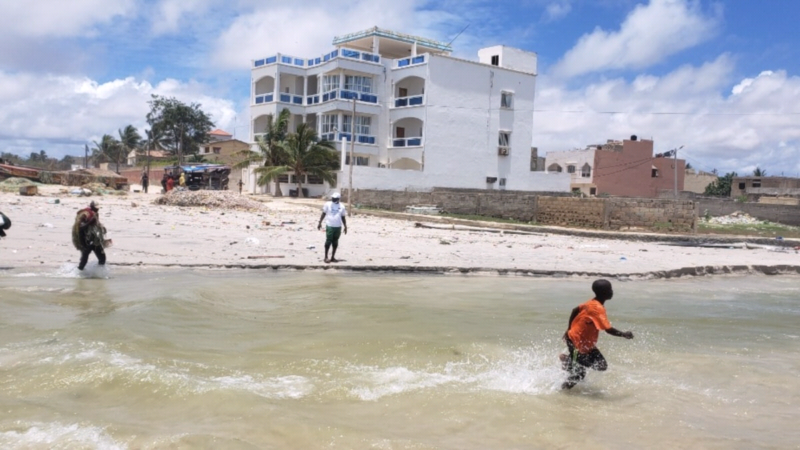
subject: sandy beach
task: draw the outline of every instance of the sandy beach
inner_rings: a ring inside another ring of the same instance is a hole
[[[679,247],[625,237],[609,234],[607,238],[589,237],[543,231],[532,234],[517,234],[468,230],[415,227],[415,222],[430,223],[425,216],[397,218],[377,216],[370,212],[358,213],[348,218],[349,233],[341,238],[337,265],[323,262],[324,233],[316,229],[323,203],[320,199],[278,199],[267,197],[259,199],[260,209],[246,211],[216,208],[157,205],[153,202],[160,195],[138,193],[85,197],[69,195],[62,186],[43,186],[39,195],[31,197],[8,193],[0,193],[0,208],[14,223],[2,241],[2,269],[14,271],[36,268],[58,269],[77,265],[79,253],[71,243],[70,232],[76,211],[95,199],[101,205],[101,219],[114,243],[107,251],[109,268],[131,266],[144,268],[177,267],[327,270],[386,270],[415,272],[460,273],[468,272],[531,275],[602,275],[620,278],[631,277],[656,278],[715,273],[799,273],[800,254],[792,248],[764,246],[756,249]],[[92,255],[90,265],[96,261]]]

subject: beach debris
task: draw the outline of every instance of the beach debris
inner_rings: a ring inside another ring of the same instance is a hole
[[[53,225],[50,223],[43,223],[38,226],[41,228],[53,228]]]
[[[433,215],[440,215],[442,210],[435,205],[411,205],[406,207],[406,213],[414,214]]]
[[[260,240],[254,237],[248,237],[244,242],[252,246],[256,246],[260,245]]]
[[[19,189],[19,194],[25,196],[34,196],[38,194],[38,190],[37,186],[33,185],[30,185],[26,186],[21,186]]]
[[[31,186],[40,186],[43,184],[36,182],[32,181],[28,179],[16,177],[12,177],[0,182],[0,191],[5,192],[18,192],[22,187]]]
[[[312,250],[316,248],[315,245],[308,245],[307,248],[308,249]]]
[[[154,204],[163,205],[187,207],[202,207],[223,209],[250,210],[260,210],[265,207],[262,203],[234,193],[229,191],[216,191],[200,190],[198,191],[171,191],[167,194],[161,195],[154,200]]]
[[[59,204],[60,202],[60,200],[56,198],[57,199],[48,199],[47,202],[49,204]]]
[[[708,218],[706,222],[710,224],[728,225],[741,224],[759,224],[765,221],[753,217],[746,213],[741,211],[736,211],[728,215]]]
[[[444,239],[440,239],[439,243],[442,245],[450,245],[453,243],[449,241]]]
[[[286,256],[282,255],[254,255],[250,256],[247,256],[247,259],[257,259],[276,258],[283,258]]]

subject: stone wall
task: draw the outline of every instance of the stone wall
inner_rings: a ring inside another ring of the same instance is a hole
[[[699,206],[699,213],[701,216],[707,214],[712,217],[722,216],[730,214],[736,211],[741,211],[759,219],[795,226],[800,226],[800,206],[790,205],[778,205],[758,203],[741,202],[728,198],[712,198],[705,197],[695,199]]]
[[[695,232],[698,210],[696,201],[688,200],[628,198],[579,198],[559,193],[535,193],[524,191],[488,191],[461,189],[436,189],[431,192],[363,190],[355,190],[354,203],[358,205],[403,212],[408,205],[435,205],[447,213],[505,218],[548,225],[614,230],[636,230],[686,232]]]

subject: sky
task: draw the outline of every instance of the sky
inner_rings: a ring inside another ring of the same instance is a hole
[[[770,175],[800,175],[800,44],[795,23],[800,14],[800,2],[789,0],[473,0],[281,0],[0,0],[0,150],[25,155],[45,149],[49,156],[82,155],[85,146],[132,123],[143,133],[153,93],[201,105],[217,126],[244,140],[249,140],[250,61],[279,52],[304,57],[318,56],[332,49],[332,37],[377,26],[452,43],[454,56],[477,60],[477,49],[500,44],[538,53],[538,70],[532,145],[543,153],[570,149],[635,135],[653,140],[657,153],[683,146],[677,155],[701,170],[745,174],[760,166]]]

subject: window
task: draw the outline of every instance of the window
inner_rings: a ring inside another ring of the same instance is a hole
[[[510,109],[514,108],[513,107],[513,93],[507,92],[501,92],[501,108]]]
[[[289,175],[287,174],[282,174],[277,177],[278,182],[281,183],[289,183]]]
[[[213,147],[213,153],[216,154],[220,154],[221,152],[221,147]]]
[[[324,75],[323,78],[323,87],[322,92],[327,92],[339,89],[339,75]]]
[[[510,132],[506,131],[500,131],[499,134],[499,141],[498,145],[501,147],[508,148],[510,145]]]
[[[356,156],[355,158],[356,166],[369,166],[369,157],[364,157]],[[347,154],[345,163],[346,165],[350,165],[350,156],[348,155]]]
[[[752,187],[755,188],[760,188],[761,186],[761,180],[759,179],[753,179],[752,182]]]
[[[596,195],[597,191],[597,188],[595,187],[591,187],[590,190],[590,195]]]
[[[355,127],[355,135],[371,135],[370,131],[371,123],[371,117],[367,116],[356,116]],[[343,122],[342,131],[346,133],[350,133],[351,129],[352,115],[346,115],[342,117],[344,118]]]
[[[338,122],[338,116],[336,115],[326,114],[328,115],[322,115],[321,118],[322,134],[333,133],[335,128],[337,128]]]
[[[495,66],[499,66],[499,55],[493,55],[491,58],[491,65]]]
[[[555,163],[553,164],[552,164],[547,168],[548,172],[554,172],[558,173],[562,172],[562,167],[559,165]]]
[[[574,174],[576,171],[576,167],[573,165],[568,165],[567,168],[567,172],[571,174]]]
[[[372,77],[346,75],[344,89],[350,91],[360,92],[365,93],[372,93]]]
[[[309,174],[308,176],[307,174],[307,184],[312,185],[319,185],[323,184],[323,180],[319,177],[314,175]]]
[[[591,176],[591,167],[587,162],[582,168],[581,173],[581,177],[584,178],[590,178]]]
[[[657,168],[653,167],[652,166],[651,173],[651,177],[654,178],[660,177],[659,176],[659,172]]]
[[[740,182],[738,185],[738,188],[741,190],[745,190],[745,184],[744,182]]]

